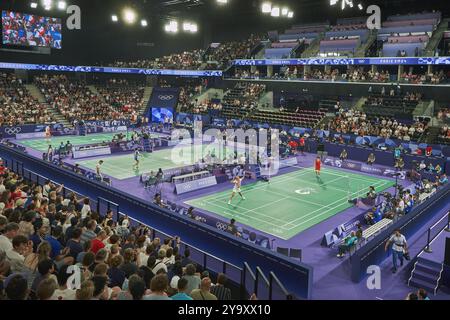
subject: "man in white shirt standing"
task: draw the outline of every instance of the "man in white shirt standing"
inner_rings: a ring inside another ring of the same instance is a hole
[[[6,225],[4,234],[0,235],[0,251],[6,252],[13,249],[12,243],[12,239],[17,235],[19,229],[19,225],[17,223],[11,222]]]
[[[400,266],[403,266],[403,262],[404,256],[408,251],[407,242],[405,236],[401,234],[401,232],[398,228],[395,232],[386,243],[385,247],[385,251],[387,251],[390,245],[391,244],[392,244],[392,248],[393,266],[392,272],[395,273],[397,272],[397,259],[401,260],[400,261]]]

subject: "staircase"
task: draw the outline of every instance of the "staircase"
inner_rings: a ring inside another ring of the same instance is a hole
[[[416,261],[410,277],[408,281],[408,286],[412,287],[421,288],[433,293],[435,295],[438,289],[441,276],[443,269],[443,264],[438,263],[421,257],[419,256]]]
[[[149,102],[150,99],[152,95],[153,89],[153,87],[150,87],[146,86],[144,92],[143,98],[143,102],[142,106],[139,111],[138,109],[138,114],[142,115],[146,115],[148,110]]]
[[[72,128],[72,126],[64,117],[58,110],[49,104],[47,102],[44,95],[41,92],[37,86],[33,84],[27,84],[25,86],[29,93],[42,104],[45,105],[50,112],[53,119],[58,123],[60,123],[64,125],[64,127]]]
[[[427,45],[424,51],[424,56],[429,56],[427,57],[433,56],[435,55],[435,51],[441,40],[445,31],[448,29],[448,23],[450,20],[450,18],[446,18],[448,19],[443,19],[437,28],[434,32]]]
[[[101,98],[100,99],[104,102],[105,102],[104,98],[97,89],[98,88],[93,85],[90,85],[86,87],[91,91],[89,92],[91,92],[97,96]]]
[[[365,57],[366,52],[375,41],[376,41],[377,37],[377,33],[375,30],[371,32],[366,42],[362,44],[358,47],[354,56],[355,57]]]
[[[318,37],[312,41],[306,50],[302,53],[301,57],[304,58],[316,57],[318,55],[320,47],[320,41],[324,38],[325,34],[326,33],[320,33]]]
[[[46,101],[45,97],[41,92],[38,87],[33,84],[26,84],[25,86],[27,90],[30,94],[33,97],[41,103],[46,103]]]

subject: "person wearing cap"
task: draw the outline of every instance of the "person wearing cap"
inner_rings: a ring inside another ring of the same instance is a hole
[[[4,233],[0,235],[0,252],[6,252],[13,249],[12,240],[18,233],[19,227],[20,226],[16,223],[12,222],[7,224],[5,228]]]

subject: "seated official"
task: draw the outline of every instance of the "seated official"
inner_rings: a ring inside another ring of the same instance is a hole
[[[339,158],[340,158],[341,161],[346,161],[348,157],[348,153],[347,153],[346,149],[343,149],[341,153]]]
[[[352,232],[351,235],[345,238],[342,244],[339,245],[338,249],[339,251],[337,257],[342,258],[346,252],[350,250],[356,243],[358,239],[355,232]]]
[[[403,158],[398,158],[395,163],[395,168],[398,170],[403,170],[405,164]]]
[[[376,159],[374,153],[370,153],[367,160],[367,164],[369,165],[373,165],[375,163]]]
[[[438,163],[435,168],[436,174],[440,175],[442,173],[442,169],[440,165]]]
[[[437,185],[440,186],[441,186],[448,183],[448,176],[447,178],[446,174],[442,174],[437,180]]]
[[[423,159],[419,165],[419,169],[420,171],[425,170],[427,166],[426,165],[424,160]]]
[[[431,162],[428,166],[427,172],[428,171],[429,173],[433,173],[435,169],[432,163]]]

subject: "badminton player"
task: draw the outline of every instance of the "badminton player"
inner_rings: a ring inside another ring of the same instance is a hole
[[[232,200],[236,194],[237,193],[238,193],[244,201],[246,199],[243,195],[241,191],[241,184],[244,179],[244,177],[241,177],[237,176],[230,182],[234,184],[232,194],[228,202],[229,206],[230,205]]]
[[[134,153],[134,157],[135,165],[134,163],[133,168],[137,170],[139,169],[139,165],[140,163],[139,158],[141,155],[140,151],[138,150],[140,149],[136,149]]]
[[[315,161],[315,170],[316,176],[320,176],[321,166],[321,160],[319,156],[318,155]]]

